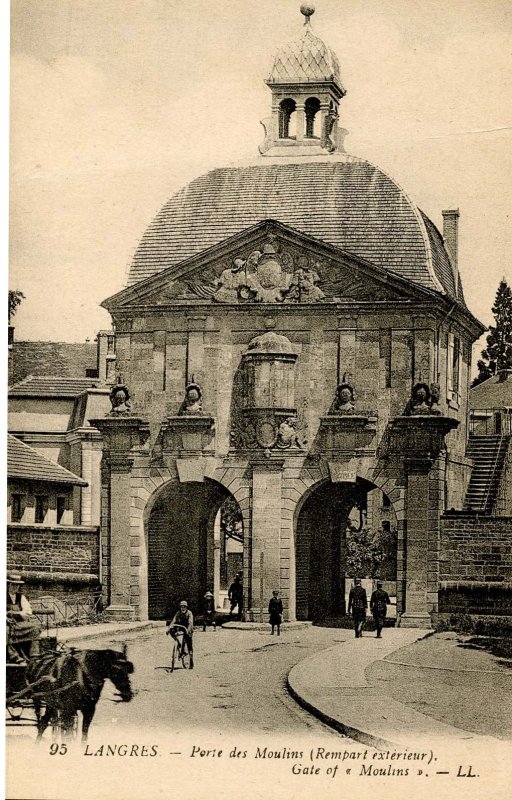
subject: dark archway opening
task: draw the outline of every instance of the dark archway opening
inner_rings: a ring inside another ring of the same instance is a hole
[[[358,478],[356,484],[326,482],[319,485],[303,503],[296,521],[296,619],[317,621],[345,616],[348,592],[354,576],[360,577],[367,582],[366,588],[370,593],[374,578],[384,578],[387,592],[396,596],[396,576],[397,554],[396,518],[387,496],[369,482]]]
[[[219,594],[222,546],[219,539],[221,510],[226,502],[231,511],[230,517],[242,517],[237,512],[238,505],[231,494],[220,484],[208,479],[201,483],[173,483],[164,488],[151,510],[147,525],[148,549],[148,612],[151,619],[170,618],[177,609],[180,600],[186,599],[195,615],[202,614],[204,593],[208,590],[214,592],[216,604],[220,602]],[[237,524],[237,536],[243,538],[243,529]]]

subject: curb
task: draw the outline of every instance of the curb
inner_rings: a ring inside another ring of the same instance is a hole
[[[83,626],[87,629],[82,633],[79,629],[72,631],[67,637],[64,633],[58,636],[59,641],[65,643],[75,641],[83,641],[101,638],[110,638],[114,635],[129,633],[136,631],[141,631],[158,627],[163,623],[160,621],[147,621],[149,622],[127,623],[125,627],[120,627],[114,623],[111,629],[94,630],[94,626]]]
[[[347,725],[340,720],[321,710],[310,701],[300,694],[299,688],[294,688],[290,682],[290,676],[295,667],[313,657],[309,656],[291,667],[286,678],[286,688],[290,695],[302,708],[325,724],[342,734],[366,746],[370,746],[378,750],[393,748],[400,746],[395,742],[380,737],[354,727]],[[415,641],[420,641],[430,635],[430,631],[423,631]],[[400,645],[388,655],[391,655],[401,649]],[[365,671],[374,662],[372,661],[365,667]],[[326,652],[329,650],[335,648],[326,648]]]
[[[303,698],[290,684],[287,675],[286,684],[288,692],[295,701],[310,714],[325,724],[342,734],[366,746],[370,746],[376,749],[386,749],[398,747],[396,743],[381,738],[344,724],[339,720],[322,711]]]
[[[258,631],[270,631],[270,624],[267,622],[245,622],[229,621],[221,625],[222,629],[235,630]],[[304,621],[281,623],[281,631],[304,629],[312,626],[312,622]]]

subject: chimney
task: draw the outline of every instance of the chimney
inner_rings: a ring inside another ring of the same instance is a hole
[[[455,295],[458,296],[458,229],[459,209],[442,210],[443,220],[443,237],[445,246],[451,261],[454,279],[455,289]]]

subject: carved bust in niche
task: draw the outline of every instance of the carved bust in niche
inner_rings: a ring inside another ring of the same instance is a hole
[[[110,414],[114,415],[127,414],[131,413],[131,406],[128,387],[119,381],[119,382],[112,387],[109,397],[111,404],[111,410]]]
[[[432,414],[431,405],[431,393],[427,384],[420,382],[413,387],[411,397],[407,404],[404,415],[408,416],[427,415]]]
[[[203,415],[202,402],[202,391],[198,384],[193,382],[188,384],[185,390],[185,396],[177,415]]]
[[[336,388],[336,395],[332,413],[343,414],[354,414],[355,408],[355,394],[353,386],[347,382],[343,382]]]

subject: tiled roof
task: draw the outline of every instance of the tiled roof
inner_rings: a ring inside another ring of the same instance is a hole
[[[74,397],[83,392],[88,388],[97,386],[99,382],[98,379],[90,378],[69,378],[57,376],[53,376],[29,375],[25,379],[9,388],[9,396],[15,397],[30,396],[48,397],[49,396]]]
[[[12,359],[11,377],[10,382],[14,385],[29,375],[60,375],[64,377],[85,376],[87,369],[95,369],[97,365],[97,344],[88,342],[80,343],[29,341],[18,341],[14,340],[11,353]]]
[[[455,281],[454,274],[447,251],[445,249],[442,235],[432,221],[422,212],[420,212],[425,225],[430,244],[433,267],[436,275],[440,282],[451,297],[455,297]],[[464,304],[463,290],[459,275],[458,279],[457,298]]]
[[[195,179],[167,202],[145,232],[132,261],[128,281],[131,285],[179,263],[266,219],[275,219],[305,234],[349,252],[421,286],[453,295],[453,278],[440,236],[431,223],[427,232],[423,217],[396,183],[379,169],[364,160],[340,154],[314,160],[262,159],[257,165],[221,168]]]
[[[8,433],[7,450],[7,472],[8,478],[26,479],[47,482],[85,486],[89,485],[83,479],[56,463],[39,454],[36,450]]]
[[[323,81],[335,79],[339,84],[340,80],[340,69],[338,60],[335,54],[321,39],[314,35],[308,25],[299,38],[280,47],[276,53],[268,82],[273,83],[293,83]]]
[[[512,373],[509,369],[506,373],[495,375],[485,381],[470,389],[469,396],[469,407],[475,410],[480,409],[503,408],[507,407],[512,409]],[[506,380],[501,379],[506,376]]]

